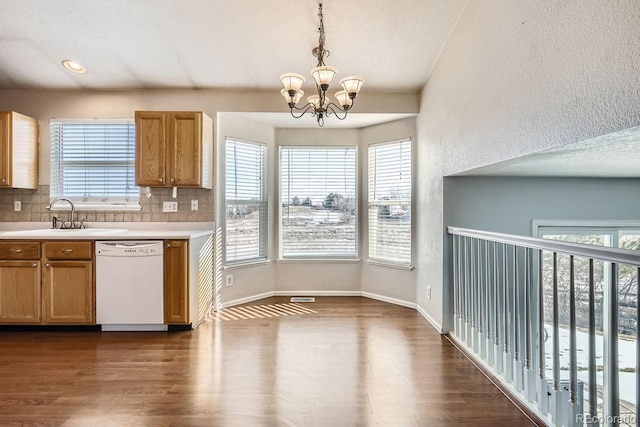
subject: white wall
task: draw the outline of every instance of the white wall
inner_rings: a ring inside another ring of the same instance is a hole
[[[443,217],[443,176],[631,127],[640,125],[640,3],[632,0],[573,2],[550,0],[543,3],[526,0],[488,0],[469,3],[423,90],[420,115],[417,122],[418,136],[418,233],[417,304],[438,327],[449,330],[449,298],[448,277],[443,267],[448,261],[443,249],[447,219]],[[426,297],[426,286],[432,286],[432,300]]]
[[[216,171],[217,175],[216,182],[216,207],[216,227],[222,247],[219,252],[225,247],[224,225],[225,217],[225,196],[224,192],[225,184],[225,140],[227,136],[242,140],[267,144],[269,156],[267,160],[268,164],[268,197],[270,201],[275,199],[275,188],[271,183],[275,182],[275,168],[277,147],[275,137],[275,128],[251,121],[228,113],[218,113],[217,121]],[[273,261],[248,267],[225,268],[222,272],[222,283],[217,284],[219,291],[217,300],[224,304],[234,301],[249,299],[254,299],[255,296],[273,292],[275,287],[276,270]],[[278,206],[273,203],[269,203],[268,230],[274,230],[273,218]],[[268,243],[269,259],[275,259],[275,246],[273,240],[269,238]],[[232,273],[234,285],[230,287],[225,286],[225,277],[225,276]]]
[[[365,295],[407,306],[415,307],[416,275],[414,271],[369,264],[365,260],[362,265],[361,276],[361,289]],[[408,138],[412,139],[413,160],[412,171],[414,178],[416,174],[417,164],[415,160],[415,153],[417,152],[415,118],[410,118],[380,125],[367,127],[360,130],[360,146],[359,161],[362,166],[360,170],[360,181],[362,185],[359,210],[363,219],[366,219],[368,190],[366,187],[368,182],[368,144],[391,141]],[[362,220],[361,225],[361,250],[362,258],[366,260],[368,244],[368,221]],[[415,217],[420,214],[415,209],[415,202],[412,208],[413,225],[412,235],[415,236]],[[415,249],[417,245],[415,237],[412,242],[413,263],[416,263]],[[414,201],[417,192],[414,184],[412,197]]]

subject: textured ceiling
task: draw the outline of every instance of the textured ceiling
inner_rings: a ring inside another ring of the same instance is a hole
[[[487,176],[515,176],[582,177],[640,178],[640,127],[633,127],[560,147],[474,169],[456,175]]]
[[[74,0],[0,0],[0,89],[33,88],[84,89],[171,88],[257,88],[279,89],[278,76],[285,72],[297,72],[306,76],[315,63],[311,51],[318,43],[317,0],[160,0],[120,0],[98,1]],[[365,77],[365,89],[380,91],[416,91],[422,88],[468,0],[324,0],[323,5],[325,18],[326,48],[332,53],[325,62],[338,68],[339,78],[355,74]],[[89,71],[84,75],[74,75],[63,69],[59,62],[69,59],[82,63]]]

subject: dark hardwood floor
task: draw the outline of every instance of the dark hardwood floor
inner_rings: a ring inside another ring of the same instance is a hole
[[[212,316],[195,331],[166,332],[0,332],[0,426],[314,426],[531,426],[531,422],[445,338],[441,336],[414,310],[360,297],[318,297],[315,302],[287,306],[289,298],[270,298]]]

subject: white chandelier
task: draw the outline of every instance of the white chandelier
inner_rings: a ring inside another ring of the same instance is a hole
[[[317,59],[317,66],[311,70],[311,74],[315,81],[318,94],[307,97],[308,103],[300,108],[296,105],[305,93],[301,88],[306,79],[302,75],[295,73],[286,73],[280,76],[280,80],[283,86],[281,93],[288,105],[294,118],[299,118],[309,112],[316,117],[319,126],[324,126],[324,118],[333,115],[340,120],[344,120],[352,106],[364,82],[363,78],[359,76],[351,76],[343,78],[339,82],[343,89],[335,93],[338,104],[329,101],[326,93],[337,74],[337,68],[325,65],[324,60],[325,56],[329,56],[331,52],[324,48],[325,34],[323,22],[322,3],[319,3],[319,18],[320,22],[319,33],[319,44],[311,51]],[[299,111],[297,116],[294,110]]]

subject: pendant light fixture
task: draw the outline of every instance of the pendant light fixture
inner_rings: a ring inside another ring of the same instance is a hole
[[[325,117],[335,116],[340,120],[344,120],[352,106],[364,82],[363,78],[359,76],[349,76],[340,80],[341,90],[335,93],[337,104],[328,99],[327,92],[337,73],[337,69],[324,63],[325,56],[329,56],[331,52],[325,49],[325,33],[324,29],[322,3],[319,3],[319,39],[318,46],[313,49],[312,53],[317,59],[317,65],[310,73],[316,84],[317,94],[307,97],[307,104],[301,107],[296,106],[304,94],[302,89],[305,79],[302,75],[295,73],[285,73],[280,76],[280,80],[283,86],[281,93],[288,105],[294,118],[299,118],[308,113],[316,117],[319,126],[323,127]]]

